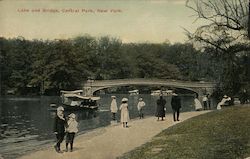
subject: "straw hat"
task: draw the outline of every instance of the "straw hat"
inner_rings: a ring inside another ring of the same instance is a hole
[[[116,98],[116,96],[111,96],[111,98]]]
[[[64,108],[61,106],[60,105],[57,109],[57,111],[64,111]]]
[[[222,97],[226,98],[229,96],[225,95]]]
[[[71,118],[75,119],[76,115],[73,113],[72,113],[68,116]]]
[[[122,101],[123,102],[127,102],[129,100],[127,98],[123,98]]]

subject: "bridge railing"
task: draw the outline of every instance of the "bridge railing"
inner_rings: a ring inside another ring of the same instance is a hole
[[[157,85],[166,85],[166,83],[173,85],[185,86],[189,85],[193,87],[215,87],[216,83],[214,82],[192,81],[185,81],[169,79],[163,80],[165,79],[151,79],[138,78],[134,79],[125,79],[107,80],[94,80],[91,82],[87,82],[83,85],[88,86],[95,87],[107,85],[128,85],[136,84],[137,85],[139,84],[144,85],[142,84],[150,85],[148,84]]]

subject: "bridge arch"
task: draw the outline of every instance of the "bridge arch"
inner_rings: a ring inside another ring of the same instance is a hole
[[[109,88],[117,87],[132,86],[145,86],[147,85],[143,85],[137,84],[139,85],[123,85],[109,86],[94,88],[92,88],[91,92],[92,91],[91,95],[95,94],[97,91],[103,90]],[[188,90],[192,92],[197,93],[199,94],[199,90],[198,89],[194,89],[185,87],[186,88],[182,87],[176,87],[176,86],[173,88],[182,89]],[[167,85],[154,85],[157,86],[164,86],[171,87],[173,86]],[[151,84],[150,86],[152,86]]]
[[[100,90],[113,87],[117,87],[135,85],[140,85],[159,86],[165,86],[169,87],[178,88],[189,90],[197,93],[200,97],[203,95],[204,89],[207,93],[212,94],[216,86],[216,83],[212,82],[201,82],[185,81],[175,80],[151,79],[147,79],[141,78],[143,79],[126,79],[106,80],[90,80],[84,83],[83,85],[83,89],[85,93],[85,95],[93,95],[93,93],[99,90]]]

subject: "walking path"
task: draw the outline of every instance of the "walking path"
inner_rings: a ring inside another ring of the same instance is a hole
[[[202,114],[209,112],[210,111],[200,111],[198,112],[192,112],[180,113],[180,122],[173,122],[171,113],[166,116],[166,120],[162,121],[157,121],[155,117],[150,117],[140,120],[134,120],[128,123],[129,128],[122,128],[121,124],[96,129],[87,133],[75,137],[74,152],[57,153],[54,149],[52,144],[50,148],[35,152],[21,157],[21,159],[113,159],[129,151],[134,149],[151,140],[152,138],[163,130],[171,126],[181,122],[189,118]],[[65,147],[64,141],[61,146],[62,151]]]

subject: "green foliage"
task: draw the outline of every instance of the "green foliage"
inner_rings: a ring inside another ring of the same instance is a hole
[[[165,43],[161,44],[137,43],[123,44],[119,39],[106,36],[98,38],[92,37],[88,35],[84,35],[72,39],[47,41],[37,40],[28,41],[21,37],[13,39],[0,38],[1,50],[0,58],[1,60],[1,84],[2,94],[6,94],[10,90],[14,90],[20,94],[28,94],[32,92],[38,94],[58,94],[59,90],[63,89],[68,90],[77,89],[81,88],[81,84],[89,78],[96,79],[105,79],[142,78],[176,79],[193,80],[198,80],[202,78],[207,78],[205,71],[210,67],[203,68],[203,70],[198,69],[205,63],[199,61],[204,57],[190,44],[172,44]],[[213,70],[210,75],[213,76]]]
[[[217,80],[220,84],[220,90],[216,90],[222,94],[228,94],[231,96],[238,95],[240,90],[245,89],[249,89],[246,91],[250,92],[249,87],[246,83],[250,83],[248,70],[250,51],[250,45],[249,41],[250,37],[249,30],[250,30],[249,5],[248,0],[234,0],[230,1],[220,0],[215,1],[199,0],[186,0],[186,6],[192,10],[197,18],[196,20],[202,20],[202,22],[206,22],[206,24],[202,25],[197,28],[195,32],[191,33],[187,31],[187,35],[192,41],[196,42],[196,45],[205,50],[204,53],[209,53],[212,58],[212,61],[217,61],[221,64],[221,68],[216,66],[217,70],[214,75],[218,77]]]
[[[198,52],[193,46],[193,45],[188,43],[184,44],[177,43],[173,45],[165,47],[166,52],[168,52],[168,54],[164,54],[163,57],[167,62],[176,65],[179,69],[181,73],[182,71],[182,79],[187,80],[198,80],[201,74],[201,71],[203,70],[197,70],[199,69],[199,65],[198,60],[199,56]],[[202,61],[203,62],[206,60]]]

